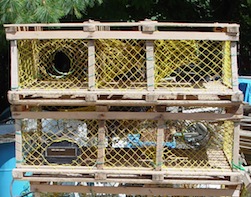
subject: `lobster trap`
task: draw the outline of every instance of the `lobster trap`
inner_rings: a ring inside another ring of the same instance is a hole
[[[176,88],[193,89],[193,88],[210,89],[210,85],[217,85],[222,90],[227,90],[232,88],[232,73],[231,62],[230,41],[176,40],[156,40],[153,44],[153,57],[146,57],[146,40],[120,39],[99,39],[95,40],[95,50],[93,54],[88,53],[88,40],[72,39],[59,39],[57,40],[19,40],[17,44],[19,53],[19,89],[87,89],[91,88],[96,89],[132,89],[147,90],[147,87],[152,86],[156,89],[165,88],[172,90]],[[147,73],[147,61],[154,61],[152,74]],[[96,56],[92,66],[88,61],[88,56]],[[94,81],[93,85],[89,84],[90,81]],[[91,68],[95,70],[91,75]],[[153,84],[148,84],[150,79]]]
[[[100,112],[96,112],[94,108],[87,108],[88,112],[83,112],[82,116],[86,116],[86,119],[67,119],[50,118],[28,119],[24,118],[19,121],[21,131],[19,141],[21,145],[17,152],[21,153],[22,161],[19,167],[28,166],[32,168],[47,167],[55,168],[65,166],[85,167],[95,169],[110,169],[114,169],[153,170],[161,168],[163,170],[176,169],[226,170],[228,171],[232,169],[233,151],[234,125],[232,121],[186,120],[156,120],[155,118],[147,119],[140,117],[142,113],[146,116],[154,116],[153,108],[148,107],[114,107],[109,109],[110,118],[103,120],[90,118],[93,117],[100,117]],[[120,118],[113,118],[119,116],[118,113],[123,114],[129,113],[138,118],[131,119],[129,115],[126,119]],[[75,113],[75,108],[71,109],[69,108],[60,108],[59,113],[70,113],[70,109]],[[49,108],[44,107],[43,110],[51,110],[55,113],[57,108]],[[222,111],[209,112],[215,116]],[[198,110],[198,107],[191,110]]]
[[[8,97],[12,107],[13,116],[16,121],[16,155],[17,165],[13,172],[13,178],[32,181],[34,188],[42,186],[34,182],[44,182],[107,183],[115,183],[130,188],[140,185],[134,192],[141,194],[142,188],[152,184],[159,193],[162,186],[178,184],[199,184],[240,185],[240,173],[234,170],[239,167],[238,153],[239,121],[241,117],[242,101],[241,93],[238,89],[237,70],[237,43],[239,36],[239,24],[195,24],[161,23],[153,21],[143,21],[136,23],[102,23],[90,21],[77,24],[39,24],[5,25],[7,39],[11,41],[11,90]],[[88,194],[88,184],[85,188],[75,185],[66,189],[78,190]],[[108,191],[104,187],[96,189],[103,191]],[[148,195],[153,195],[149,189]]]
[[[231,95],[238,90],[237,83],[236,43],[239,35],[237,24],[181,24],[159,23],[152,21],[135,23],[100,23],[92,22],[80,24],[64,24],[61,28],[61,24],[54,24],[57,29],[44,25],[38,26],[28,25],[5,25],[7,38],[12,40],[12,65],[12,89],[10,93],[17,99],[14,94],[18,94],[19,100],[33,94],[34,90],[39,98],[47,98],[51,96],[45,95],[47,90],[60,91],[62,97],[71,96],[67,93],[70,88],[78,96],[84,96],[91,93],[100,95],[115,94],[124,94],[131,91],[136,91],[140,96],[145,96],[150,92],[155,91],[156,93],[166,91],[171,94],[179,92],[186,93],[195,92],[213,94],[224,94]]]

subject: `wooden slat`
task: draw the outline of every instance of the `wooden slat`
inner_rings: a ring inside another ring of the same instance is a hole
[[[238,71],[237,56],[237,42],[231,42],[231,60],[232,76],[232,87],[233,91],[237,91],[239,90],[238,75]]]
[[[218,90],[214,90],[210,89],[211,90],[203,89],[189,89],[184,90],[183,88],[172,88],[168,89],[155,89],[154,93],[150,93],[156,96],[160,95],[163,96],[196,96],[201,95],[206,96],[215,100],[215,97],[220,96],[230,96],[235,95],[238,96],[243,94],[239,91],[235,92],[229,89],[227,91],[227,89],[221,92],[218,92]],[[30,89],[21,89],[17,91],[9,91],[9,94],[18,94],[26,96],[28,95],[39,96],[49,96],[53,94],[54,95],[71,95],[82,96],[94,93],[85,89],[74,90],[70,89],[58,90],[59,89],[48,90],[38,89],[34,90]],[[110,90],[112,89],[106,90],[104,90],[100,89],[95,91],[96,94],[103,95],[144,95],[149,94],[149,91],[142,89],[135,90],[131,89],[122,90],[118,89]]]
[[[220,28],[229,27],[234,27],[239,28],[240,25],[239,24],[231,23],[186,23],[166,22],[158,22],[154,21],[156,26],[177,27],[222,27]],[[6,28],[15,27],[82,27],[92,25],[92,24],[84,22],[85,23],[47,23],[19,24],[4,24],[5,29]],[[141,26],[142,24],[141,20],[140,22],[106,22],[98,23],[98,26],[104,26],[113,27],[120,26],[118,27],[125,26]]]
[[[12,41],[10,42],[11,48],[11,89],[13,90],[18,89],[19,84],[18,67],[18,54],[17,43],[16,41]]]
[[[240,129],[240,136],[249,137],[251,137],[251,131],[244,130]]]
[[[22,147],[22,140],[21,125],[21,121],[19,120],[15,120],[16,137],[15,138],[16,142],[15,140],[15,153],[16,163],[16,167],[20,166],[23,161],[23,157],[22,152],[23,152]]]
[[[98,100],[94,103],[97,105],[101,105],[120,106],[150,106],[159,105],[180,106],[196,106],[201,107],[199,106],[208,107],[229,107],[234,105],[238,105],[238,103],[233,103],[230,101],[224,101],[226,100],[218,101],[206,101],[201,100],[197,101],[197,100],[193,101],[181,100],[159,100],[155,101],[133,100]],[[40,106],[93,106],[94,102],[90,102],[85,100],[77,99],[68,100],[64,99],[26,99],[24,100],[9,100],[10,103],[14,105],[19,105]]]
[[[94,40],[89,40],[88,43],[88,84],[89,90],[91,90],[95,89],[95,49]]]
[[[100,170],[104,168],[105,158],[105,137],[106,133],[105,126],[105,121],[103,120],[99,120],[98,123],[99,127],[98,128],[98,152],[97,165],[97,169]],[[106,112],[108,111],[108,107],[106,106],[97,106],[96,109],[97,112]]]
[[[182,100],[159,100],[155,101],[135,100],[99,100],[95,101],[96,106],[97,105],[101,105],[120,106],[150,106],[159,105],[180,106],[190,106],[217,107],[229,107],[234,105],[238,105],[238,103],[234,103],[230,101],[226,101],[224,100],[220,101],[196,100],[192,101]],[[10,103],[14,105],[19,105],[40,106],[90,106],[94,105],[94,102],[90,102],[85,100],[77,99],[68,100],[64,99],[27,99],[23,100],[9,100]]]
[[[157,138],[156,157],[156,170],[159,170],[159,172],[162,168],[163,160],[162,155],[163,157],[163,151],[164,137],[165,121],[161,118],[162,119],[158,120]]]
[[[154,58],[154,42],[152,41],[146,41],[146,65],[147,73],[146,71],[147,77],[147,90],[149,91],[153,91],[155,86],[154,81],[155,81],[154,74],[154,69],[155,71],[154,67],[155,63]]]
[[[147,195],[152,196],[153,194],[157,196],[164,196],[167,194],[173,196],[228,196],[232,196],[235,192],[236,194],[237,189],[228,189],[230,188],[222,189],[214,189],[210,188],[206,189],[196,188],[167,188],[169,187],[161,188],[155,188],[154,186],[148,187],[147,186],[141,187],[129,187],[131,186],[123,187],[110,187],[98,186],[94,187],[88,186],[67,186],[39,184],[33,183],[31,185],[31,189],[32,191],[41,192],[53,192],[57,191],[64,192],[72,192],[89,193],[93,194],[98,193],[112,194],[141,195]]]
[[[97,181],[93,178],[69,177],[51,177],[45,176],[47,177],[32,176],[28,176],[23,178],[19,180],[23,180],[31,181],[44,182],[94,182]],[[195,180],[187,179],[180,180],[174,179],[167,179],[169,180],[164,180],[160,183],[163,184],[209,184],[218,185],[216,184],[225,185],[231,185],[242,184],[242,182],[233,182],[225,180],[201,180],[193,179]],[[117,178],[111,178],[104,180],[98,182],[110,182],[136,184],[156,184],[156,182],[152,180],[148,179],[144,179],[136,178],[135,179],[126,177],[121,177]]]
[[[241,115],[228,114],[200,113],[173,113],[143,112],[29,112],[23,111],[25,112],[13,112],[13,118],[18,119],[27,118],[31,118],[31,119],[35,118],[40,119],[46,118],[61,119],[95,119],[99,120],[102,119],[106,120],[115,119],[120,120],[124,119],[131,120],[137,120],[148,119],[157,120],[161,117],[165,120],[218,120],[216,121],[225,120],[236,120],[241,118]]]
[[[234,137],[233,142],[233,162],[234,164],[238,164],[239,162],[239,147],[240,149],[239,145],[240,137],[239,131],[240,133],[240,122],[235,122],[234,125],[234,135],[233,139]]]
[[[246,147],[250,147],[251,150],[251,143],[249,142],[240,141],[240,146],[243,147],[241,146]]]
[[[162,39],[169,40],[201,40],[224,41],[238,41],[238,36],[231,36],[224,32],[179,32],[181,31],[164,32],[156,31],[151,34],[145,33],[138,31],[98,31],[94,32],[74,31],[61,31],[59,34],[59,31],[19,31],[21,32],[9,33],[7,31],[6,36],[7,40],[33,39],[131,39],[154,40],[158,40]]]
[[[168,177],[172,177],[176,176],[176,178],[185,176],[189,177],[193,176],[197,178],[205,176],[241,176],[240,172],[236,171],[234,172],[230,170],[214,169],[206,170],[191,168],[193,169],[187,168],[185,169],[163,168],[162,171],[156,171],[152,169],[145,169],[137,168],[139,169],[125,168],[108,168],[101,170],[86,167],[78,166],[74,166],[74,169],[70,166],[41,166],[23,165],[18,168],[12,170],[15,173],[33,172],[35,174],[59,174],[57,175],[64,174],[73,174],[71,175],[77,174],[75,175],[82,174],[93,174],[102,172],[107,174],[114,175],[125,175],[123,176],[130,175],[164,175]]]

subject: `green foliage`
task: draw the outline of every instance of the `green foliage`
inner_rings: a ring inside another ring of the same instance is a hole
[[[97,4],[102,3],[102,0],[60,0],[62,1],[56,0],[0,0],[0,24],[7,23],[50,23],[59,22],[61,18],[67,15],[71,15],[77,18],[81,18],[83,12],[85,12],[87,7],[91,7]]]

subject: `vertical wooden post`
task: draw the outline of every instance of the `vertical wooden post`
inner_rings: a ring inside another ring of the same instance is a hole
[[[158,121],[157,135],[157,139],[156,156],[156,165],[155,169],[156,171],[160,171],[162,170],[163,158],[163,152],[164,136],[165,122],[163,118],[160,118]],[[156,174],[152,176],[152,180],[155,182],[162,182],[164,179],[164,175],[162,174]]]
[[[17,119],[15,121],[15,131],[16,129],[15,136],[15,144],[16,160],[16,167],[20,167],[21,166],[23,161],[22,150],[22,137],[21,124],[21,120]]]
[[[164,136],[165,122],[162,118],[158,120],[157,138],[156,157],[156,170],[160,171],[162,167],[163,160],[162,155],[163,157],[163,152]]]
[[[238,82],[238,72],[237,57],[237,42],[233,41],[231,43],[231,61],[232,77],[232,86],[233,91],[239,91]]]
[[[102,170],[104,169],[105,157],[105,137],[106,133],[105,124],[105,120],[99,120],[98,125],[99,125],[98,132],[98,151],[97,164],[97,168],[98,170]],[[100,172],[95,174],[95,179],[100,180],[106,179],[106,174]],[[97,106],[96,109],[96,111],[108,111],[108,110],[107,106]]]
[[[233,147],[233,164],[238,165],[239,165],[239,147],[240,135],[239,131],[240,133],[240,122],[234,122],[234,132]]]
[[[97,167],[99,169],[103,169],[105,160],[105,120],[99,120],[98,125],[99,125],[98,134],[98,150]]]
[[[94,90],[96,85],[95,84],[95,45],[94,40],[89,40],[88,45],[88,86],[89,90]]]
[[[33,193],[34,191],[34,197],[40,197],[41,196],[39,191],[35,191],[38,190],[34,187],[34,183],[36,185],[40,184],[40,182],[32,182],[31,180],[30,185],[30,189]]]
[[[15,90],[18,89],[19,84],[18,69],[18,55],[17,42],[16,40],[12,40],[11,42],[10,40],[11,50],[11,90]]]
[[[155,79],[154,74],[154,42],[149,40],[147,40],[146,43],[146,64],[147,74],[146,72],[147,78],[147,90],[149,91],[153,91],[154,89],[155,84],[154,83]]]

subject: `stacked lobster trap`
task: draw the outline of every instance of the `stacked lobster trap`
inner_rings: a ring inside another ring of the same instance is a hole
[[[238,89],[237,72],[237,44],[239,33],[237,24],[202,24],[160,23],[153,21],[144,21],[136,23],[103,23],[90,21],[77,24],[39,24],[5,25],[7,38],[11,44],[11,89],[8,94],[16,124],[16,149],[17,165],[13,172],[14,178],[32,181],[32,188],[37,191],[53,191],[57,186],[49,182],[87,182],[118,183],[119,190],[109,188],[109,192],[103,188],[105,193],[143,194],[140,188],[144,186],[160,195],[174,191],[169,185],[202,184],[217,184],[225,187],[215,192],[215,196],[234,192],[241,183],[240,173],[236,170],[239,166],[239,123],[242,113],[242,95]],[[76,185],[66,189],[62,186],[63,191],[76,191],[88,193],[90,188]],[[187,194],[178,187],[174,194]],[[133,191],[122,190],[126,186],[133,186]],[[48,182],[47,188],[38,183]],[[233,185],[236,189],[228,189]]]

